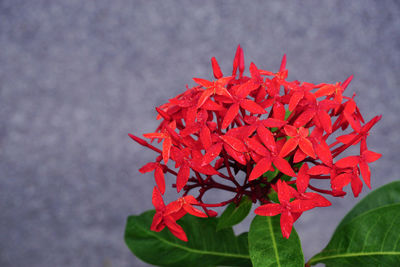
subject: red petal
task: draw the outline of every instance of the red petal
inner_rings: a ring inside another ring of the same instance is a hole
[[[273,203],[275,204],[267,204],[257,207],[254,211],[255,214],[262,216],[274,216],[280,213],[282,209],[280,204]]]
[[[224,110],[224,108],[220,105],[216,103],[209,98],[203,103],[202,108],[206,110],[219,111]]]
[[[275,127],[280,128],[286,124],[288,122],[272,118],[268,118],[264,120],[262,120],[263,125],[266,127]]]
[[[250,64],[249,70],[252,78],[256,80],[260,80],[261,79],[259,71],[255,64],[252,61]]]
[[[154,170],[158,165],[159,164],[154,162],[150,162],[146,164],[139,169],[139,172],[144,173],[146,173]]]
[[[294,150],[297,146],[299,143],[299,139],[295,137],[293,138],[291,138],[286,141],[279,154],[280,157],[284,157]]]
[[[221,139],[235,150],[239,152],[247,152],[248,150],[245,144],[240,140],[232,136],[226,135],[222,135],[224,136],[220,136]]]
[[[345,135],[337,137],[336,140],[337,140],[342,143],[346,144],[352,141],[354,138],[355,136],[356,138],[357,134],[347,134],[349,135]]]
[[[168,161],[170,156],[170,150],[172,145],[172,141],[170,137],[169,136],[165,138],[163,144],[163,149],[162,153],[164,162],[165,162],[166,165]]]
[[[309,169],[307,163],[304,163],[300,169],[297,175],[296,185],[299,193],[304,193],[308,187],[310,178],[308,174],[307,173]]]
[[[297,92],[294,92],[290,99],[289,106],[289,111],[293,111],[295,109],[299,102],[304,96],[304,92],[300,91],[295,91]]]
[[[233,63],[233,68],[232,75],[236,75],[237,69],[239,65],[240,59],[241,49],[240,45],[238,45],[235,55]]]
[[[323,96],[328,96],[334,93],[335,91],[335,86],[331,85],[332,84],[328,84],[323,86],[320,89],[314,93],[314,96],[317,98]]]
[[[315,158],[315,153],[311,141],[306,138],[300,138],[299,141],[299,146],[302,151],[309,156],[313,158]]]
[[[158,211],[164,210],[165,206],[164,202],[162,198],[162,196],[158,188],[156,187],[153,188],[152,199],[152,203],[153,205],[156,209]]]
[[[306,110],[298,117],[293,125],[297,127],[303,126],[307,124],[315,115],[315,110]]]
[[[234,103],[236,104],[231,105],[226,114],[223,121],[222,125],[222,129],[226,129],[232,122],[237,115],[239,110],[239,103]]]
[[[354,197],[358,197],[358,196],[362,190],[363,185],[360,179],[357,175],[353,175],[352,178],[351,182],[351,186]]]
[[[336,191],[337,190],[341,191],[343,188],[344,187],[350,183],[351,179],[351,175],[347,173],[344,173],[337,176],[333,179],[332,178],[331,183],[332,189]]]
[[[292,229],[293,223],[293,218],[290,212],[285,212],[281,214],[280,223],[282,233],[283,237],[288,239],[290,235]]]
[[[306,194],[312,202],[315,207],[322,207],[331,206],[331,205],[330,201],[326,199],[326,198],[321,195],[317,193],[311,192],[306,193]]]
[[[370,181],[370,169],[368,165],[364,161],[360,161],[360,164],[359,164],[362,177],[364,181],[369,188],[371,188]]]
[[[375,161],[379,159],[382,155],[382,154],[367,150],[363,152],[362,155],[368,163],[374,162]]]
[[[285,159],[278,157],[277,157],[273,159],[273,163],[275,166],[277,168],[282,172],[287,175],[292,177],[296,176],[296,175],[290,165]]]
[[[143,134],[144,137],[149,138],[164,138],[167,136],[163,133],[146,133],[148,134]]]
[[[165,192],[165,182],[164,173],[161,167],[159,165],[155,170],[154,175],[157,186],[162,194],[166,193]]]
[[[336,162],[335,165],[340,168],[352,167],[356,166],[359,162],[359,156],[349,156],[344,158],[343,158]]]
[[[180,131],[180,135],[183,137],[185,137],[192,134],[197,133],[199,131],[200,127],[198,123],[193,123],[195,124],[189,125],[184,129]]]
[[[174,236],[175,236],[181,240],[187,242],[188,240],[186,235],[182,227],[177,224],[176,222],[171,219],[169,218],[171,217],[168,217],[164,218],[165,223],[168,228]]]
[[[313,201],[309,200],[295,200],[291,202],[290,203],[290,207],[291,207],[290,211],[293,212],[303,212],[311,209],[315,207]]]
[[[263,126],[260,125],[257,129],[257,134],[260,139],[264,144],[270,151],[276,151],[276,145],[275,140],[272,134],[268,129]]]
[[[325,141],[323,140],[322,139],[319,145],[318,143],[315,147],[315,151],[320,160],[324,163],[329,166],[332,165],[332,155],[329,147]]]
[[[191,204],[185,204],[183,207],[185,211],[186,211],[190,214],[197,217],[204,217],[202,218],[209,217],[206,214],[190,205]]]
[[[328,113],[324,110],[320,110],[318,113],[318,117],[321,124],[324,130],[328,133],[332,133],[332,124],[331,119]]]
[[[200,139],[202,143],[204,148],[207,149],[212,145],[212,143],[210,131],[208,127],[207,126],[203,126],[201,131],[200,134]]]
[[[297,128],[293,126],[289,125],[286,125],[284,128],[285,133],[289,136],[293,137],[298,135]]]
[[[281,204],[284,202],[289,202],[289,201],[292,196],[290,186],[285,182],[281,180],[278,180],[277,184],[277,188],[278,198]]]
[[[200,97],[198,101],[197,108],[201,107],[210,96],[214,94],[214,91],[209,89],[206,89],[202,94]]]
[[[209,147],[209,148],[206,152],[203,158],[201,165],[203,166],[208,164],[214,160],[220,153],[222,149],[222,143],[218,143]]]
[[[246,138],[245,141],[248,147],[249,148],[254,151],[258,154],[264,156],[269,155],[269,153],[267,149],[260,143],[254,138]]]
[[[154,216],[153,215],[153,220],[151,225],[150,230],[154,231],[159,232],[164,229],[165,225],[162,222],[163,218],[163,214],[160,212],[156,212]]]
[[[285,71],[287,59],[286,58],[286,54],[284,54],[282,59],[280,67],[279,72],[281,72]]]
[[[240,106],[244,109],[252,113],[257,114],[264,114],[267,112],[262,107],[253,101],[248,99],[244,99],[240,102]]]
[[[213,71],[214,77],[217,79],[221,78],[223,75],[221,71],[218,63],[215,57],[212,57],[211,60]]]
[[[214,83],[210,81],[204,79],[198,78],[193,78],[194,81],[198,84],[206,88],[208,88],[213,87]]]
[[[179,170],[177,177],[176,184],[177,192],[181,192],[180,191],[186,184],[189,178],[190,173],[190,169],[188,165],[187,164],[183,164]]]
[[[295,153],[293,162],[296,163],[303,161],[307,156],[306,154],[299,149],[295,152]]]
[[[260,177],[261,176],[270,169],[271,165],[271,160],[268,158],[263,157],[260,161],[259,160],[253,169],[249,177],[249,181],[251,181]]]
[[[317,175],[326,174],[330,174],[331,168],[321,165],[317,165],[312,167],[311,167],[308,172],[309,175]]]
[[[273,107],[273,118],[278,119],[284,121],[285,119],[285,114],[286,112],[284,107],[281,103],[277,102],[276,101]]]
[[[224,146],[224,148],[230,156],[238,162],[242,164],[242,165],[246,165],[247,163],[245,156],[244,157],[243,153],[238,152],[235,150],[229,145],[225,143]]]

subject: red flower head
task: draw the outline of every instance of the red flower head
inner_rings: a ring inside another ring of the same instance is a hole
[[[179,239],[187,241],[186,233],[176,221],[187,213],[198,217],[217,216],[216,212],[209,208],[221,207],[233,202],[238,204],[244,195],[261,204],[254,212],[260,216],[273,216],[280,214],[283,237],[289,238],[293,223],[303,212],[314,208],[332,205],[321,193],[336,197],[345,195],[344,188],[350,184],[354,195],[358,196],[363,186],[360,175],[367,186],[371,188],[369,163],[376,161],[381,155],[367,149],[367,138],[371,129],[382,117],[376,116],[366,124],[353,97],[343,95],[353,76],[343,82],[314,84],[306,82],[287,81],[288,72],[284,55],[279,71],[275,72],[260,69],[252,62],[249,68],[250,76],[244,75],[245,66],[243,49],[238,46],[233,63],[232,76],[224,76],[216,59],[210,59],[215,80],[193,78],[195,85],[156,108],[161,123],[155,132],[144,134],[150,143],[134,135],[129,134],[133,140],[157,153],[155,161],[145,164],[139,171],[143,173],[153,171],[157,187],[153,191],[153,204],[156,210],[151,229],[158,232],[166,227]],[[218,203],[204,203],[203,196],[211,189],[227,190],[235,194],[234,198]],[[166,189],[165,175],[175,175],[176,179],[172,186],[183,196],[165,206],[162,197]],[[337,159],[340,154],[348,148],[356,145],[360,146],[360,154]],[[329,180],[326,190],[312,185],[314,179]],[[272,191],[277,191],[279,203],[273,203]],[[161,149],[150,144],[155,140],[162,143]],[[237,172],[245,173],[245,179],[237,179]],[[331,140],[334,133],[337,140]]]

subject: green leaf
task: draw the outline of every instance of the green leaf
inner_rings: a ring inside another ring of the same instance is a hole
[[[164,266],[184,267],[191,266],[251,266],[250,258],[248,254],[247,243],[247,235],[243,234],[238,237],[234,235],[232,228],[216,231],[217,222],[217,218],[199,218],[189,215],[187,215],[178,221],[185,231],[190,241],[184,242],[178,239],[170,233],[168,229],[158,232],[151,231],[150,228],[154,211],[149,211],[140,215],[128,217],[125,233],[125,241],[127,245],[136,256],[142,260],[153,265]]]
[[[249,213],[251,209],[252,205],[252,201],[246,196],[244,196],[241,201],[237,207],[235,203],[231,202],[222,214],[218,221],[217,229],[219,232],[219,230],[231,227],[243,221]]]
[[[289,239],[283,239],[280,226],[280,216],[275,216],[271,217],[267,216],[256,216],[251,223],[249,235],[249,253],[254,267],[284,267],[288,266],[293,267],[304,267],[304,257],[302,252],[300,240],[294,228],[293,228]]]
[[[390,204],[396,203],[400,203],[400,181],[394,181],[379,188],[375,190],[370,193],[359,202],[342,220],[337,228],[338,228],[348,222],[355,217],[369,210]]]
[[[400,261],[400,228],[396,226],[399,224],[400,216],[400,180],[386,185],[374,191],[358,203],[344,218],[335,231],[327,247],[321,252],[313,257],[309,262],[312,265],[319,263],[324,263],[328,266],[397,266]]]

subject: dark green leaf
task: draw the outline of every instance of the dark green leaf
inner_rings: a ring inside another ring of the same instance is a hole
[[[185,231],[190,241],[184,242],[176,238],[166,229],[158,233],[150,230],[150,227],[154,211],[149,211],[137,216],[130,216],[127,222],[125,234],[125,241],[127,245],[136,256],[144,261],[154,265],[165,266],[183,267],[192,266],[251,266],[250,258],[248,254],[246,233],[237,238],[233,232],[232,228],[216,231],[217,222],[217,218],[209,218],[203,219],[188,215],[178,221]]]
[[[219,230],[231,227],[243,221],[249,213],[251,209],[252,203],[252,201],[246,196],[244,196],[238,206],[237,207],[235,203],[231,202],[222,214],[218,221],[217,229],[219,232]]]
[[[313,257],[308,263],[315,264],[321,262],[328,266],[397,266],[400,261],[400,228],[396,226],[399,224],[400,216],[400,182],[398,181],[386,185],[372,192],[357,204],[344,218],[335,231],[327,247],[321,252]]]
[[[282,237],[280,225],[280,216],[268,217],[270,216],[256,216],[252,221],[249,234],[249,253],[254,267],[284,267],[288,266],[293,267],[304,267],[304,259],[299,238],[294,228],[291,233],[290,238],[286,239]]]
[[[342,225],[343,225],[355,217],[369,210],[383,206],[389,204],[400,203],[400,181],[394,181],[379,188],[375,190],[370,193],[359,202],[342,220],[337,228]]]

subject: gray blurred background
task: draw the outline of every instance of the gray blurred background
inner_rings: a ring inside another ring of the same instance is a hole
[[[191,77],[212,78],[210,58],[216,56],[224,72],[230,73],[236,46],[240,43],[244,49],[246,66],[253,60],[261,69],[278,70],[282,55],[286,53],[288,58],[289,78],[318,83],[342,81],[353,73],[354,79],[346,95],[358,94],[357,101],[367,120],[378,114],[383,114],[383,118],[370,133],[369,148],[383,154],[379,162],[372,164],[372,184],[374,188],[400,178],[399,134],[400,6],[400,1],[154,1],[34,1],[0,0],[0,263],[1,267],[22,266],[42,267],[53,266],[147,266],[130,253],[123,240],[125,221],[128,214],[137,214],[151,208],[152,174],[142,176],[136,169],[154,158],[154,154],[131,141],[126,133],[140,134],[153,131],[157,125],[154,108],[183,90],[186,84],[193,85]],[[324,247],[342,216],[359,200],[349,195],[342,199],[334,199],[334,206],[307,211],[296,224],[307,259]],[[238,233],[248,229],[249,219],[237,228]],[[172,189],[166,192],[175,199]]]

